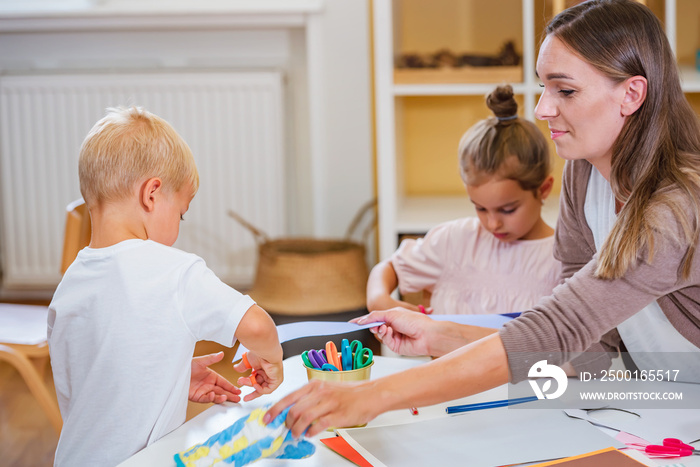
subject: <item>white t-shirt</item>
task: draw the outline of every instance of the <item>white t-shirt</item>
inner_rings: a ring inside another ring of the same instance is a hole
[[[55,466],[109,466],[117,464],[179,426],[185,421],[192,359],[196,341],[209,340],[232,347],[236,329],[247,310],[254,304],[253,300],[221,282],[200,257],[148,240],[128,240],[110,247],[98,249],[84,248],[66,272],[49,306],[48,339],[55,386],[64,423],[56,453]]]
[[[527,311],[543,297],[550,295],[558,282],[562,264],[553,257],[553,236],[535,240],[521,240],[505,243],[496,238],[482,226],[478,218],[463,218],[441,224],[433,228],[421,239],[408,239],[403,241],[391,259],[399,281],[399,291],[404,294],[424,290],[431,292],[431,306],[436,314],[488,314]]]

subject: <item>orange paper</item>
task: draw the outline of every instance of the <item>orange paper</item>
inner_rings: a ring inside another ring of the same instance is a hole
[[[351,446],[347,442],[347,441],[340,436],[325,438],[319,440],[324,443],[327,447],[348,460],[361,467],[372,467],[372,465],[365,459]]]

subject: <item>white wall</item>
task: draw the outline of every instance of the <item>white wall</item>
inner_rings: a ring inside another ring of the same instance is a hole
[[[43,72],[59,69],[88,70],[97,68],[188,67],[228,67],[253,66],[282,68],[287,75],[288,105],[286,111],[287,149],[290,160],[288,178],[288,235],[342,236],[360,206],[373,197],[370,78],[369,9],[367,0],[182,0],[178,1],[148,0],[55,1],[27,0],[23,2],[0,0],[0,73]],[[214,14],[220,8],[243,11],[239,18]],[[264,15],[271,15],[278,24],[274,27],[265,26]],[[204,15],[188,15],[181,12],[195,8]],[[181,32],[199,30],[195,40]],[[167,21],[154,20],[151,15],[168,15]],[[90,28],[85,27],[85,16],[91,16]],[[133,14],[140,8],[144,14]]]

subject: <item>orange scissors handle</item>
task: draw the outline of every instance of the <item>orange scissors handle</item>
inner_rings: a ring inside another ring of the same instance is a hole
[[[242,361],[244,365],[247,369],[252,369],[252,371],[249,378],[250,378],[251,384],[252,385],[256,384],[257,382],[256,378],[257,372],[252,366],[249,362],[247,356],[247,352],[244,352],[242,356]]]
[[[342,366],[339,354],[336,346],[333,341],[328,341],[325,346],[327,362],[342,370]]]

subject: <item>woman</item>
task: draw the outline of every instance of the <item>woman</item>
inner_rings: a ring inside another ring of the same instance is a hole
[[[700,124],[682,93],[676,63],[659,21],[645,6],[629,0],[592,0],[564,11],[548,25],[536,67],[544,88],[535,115],[547,121],[559,155],[568,161],[564,176],[560,214],[556,234],[555,254],[563,263],[566,282],[527,313],[508,323],[497,333],[472,342],[475,333],[472,329],[438,322],[398,309],[374,312],[360,322],[386,321],[376,332],[392,350],[408,354],[445,355],[418,368],[357,385],[331,385],[315,382],[287,396],[269,410],[269,420],[293,403],[286,421],[295,436],[316,434],[328,427],[363,423],[388,410],[429,405],[473,394],[506,383],[523,381],[533,363],[531,352],[551,352],[548,363],[561,365],[602,341],[616,345],[621,337],[641,367],[672,368],[662,352],[690,351],[700,358],[700,255],[696,255],[700,226]],[[681,368],[687,379],[698,379],[700,368]]]

